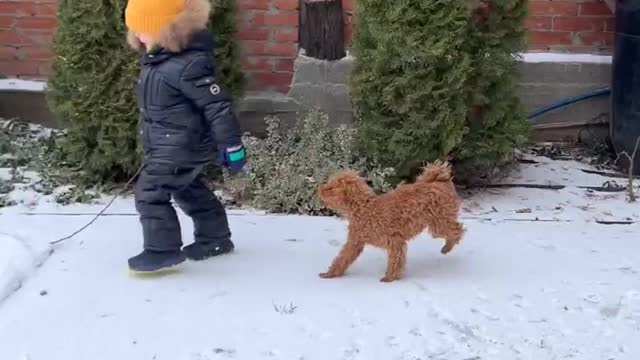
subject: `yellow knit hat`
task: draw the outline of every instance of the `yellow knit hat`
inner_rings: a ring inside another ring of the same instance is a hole
[[[168,25],[172,22],[177,15],[185,8],[185,0],[129,0],[125,12],[125,21],[128,28],[132,31],[139,34],[148,34],[155,37]]]

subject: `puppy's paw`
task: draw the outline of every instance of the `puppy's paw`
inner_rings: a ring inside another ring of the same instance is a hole
[[[319,274],[319,277],[325,279],[329,279],[338,277],[341,275],[331,272],[324,272]]]
[[[453,243],[447,243],[442,247],[441,252],[441,254],[445,255],[451,252],[455,246],[457,244]]]
[[[400,279],[397,277],[386,276],[382,278],[381,277],[380,282],[382,282],[387,283],[392,282]]]

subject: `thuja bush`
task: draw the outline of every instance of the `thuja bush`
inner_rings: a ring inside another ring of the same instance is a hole
[[[513,55],[523,48],[525,36],[524,21],[527,3],[523,0],[483,1],[456,1],[422,0],[390,1],[358,0],[356,10],[358,25],[354,36],[353,49],[355,60],[351,81],[351,87],[356,115],[358,148],[370,161],[397,168],[396,181],[412,178],[424,162],[446,158],[455,162],[458,177],[463,178],[470,173],[491,172],[509,162],[515,148],[525,143],[528,137],[528,127],[515,88],[517,81],[516,60]]]

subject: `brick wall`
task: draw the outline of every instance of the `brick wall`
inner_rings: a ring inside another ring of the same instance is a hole
[[[298,0],[237,0],[241,12],[239,18],[239,35],[243,51],[243,68],[249,74],[251,90],[275,90],[286,93],[293,74],[293,61],[297,55],[298,21]],[[603,0],[530,0],[530,17],[527,22],[530,33],[530,50],[535,51],[552,51],[590,53],[610,53],[613,36],[613,16]],[[44,79],[49,75],[51,54],[49,48],[55,24],[56,0],[0,0],[0,74],[29,78]],[[350,39],[353,23],[353,0],[342,0],[345,8],[346,36]]]
[[[601,0],[553,1],[548,0],[530,0],[530,16],[528,20],[530,50],[536,50],[584,53],[610,53],[613,44],[614,16],[605,2]]]
[[[49,49],[56,22],[56,10],[57,0],[41,0],[37,1],[17,0],[12,1],[0,0],[0,73],[9,76],[18,76],[32,78],[44,78],[50,73],[50,62],[51,54]]]
[[[298,25],[299,20],[298,9],[298,0],[237,0],[241,9],[239,29],[239,37],[242,42],[244,57],[243,67],[250,75],[250,87],[255,90],[271,88],[286,92],[293,76],[293,61],[297,55]]]

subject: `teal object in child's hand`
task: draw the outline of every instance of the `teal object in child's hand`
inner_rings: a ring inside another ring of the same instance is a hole
[[[231,174],[235,174],[239,172],[243,169],[246,164],[246,151],[243,145],[232,147],[221,150],[222,156],[223,157],[222,161],[224,166],[228,168]]]

